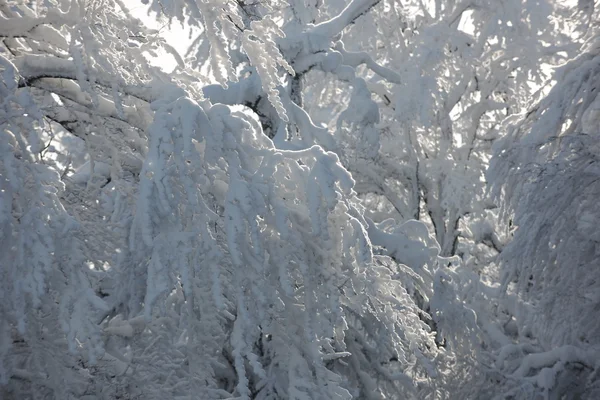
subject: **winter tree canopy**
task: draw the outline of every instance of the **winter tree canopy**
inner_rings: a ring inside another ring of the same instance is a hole
[[[40,2],[0,1],[0,399],[319,399],[594,399],[600,397],[600,335],[599,209],[600,57],[599,4],[592,0],[281,0],[266,1],[182,0],[48,0]]]

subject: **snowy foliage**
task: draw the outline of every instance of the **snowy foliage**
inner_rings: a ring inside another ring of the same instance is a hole
[[[54,0],[38,3],[0,0],[0,396],[4,398],[107,399],[235,399],[527,398],[561,396],[578,385],[583,395],[595,394],[598,326],[596,256],[597,99],[598,53],[595,4],[581,0],[578,5],[526,0],[405,1],[377,0],[301,0],[256,2],[212,0],[133,1],[107,0]],[[166,42],[162,30],[177,23],[189,29],[188,50],[180,55],[180,43]],[[164,27],[154,30],[131,14],[141,6]],[[155,64],[172,58],[175,68],[168,74]],[[486,197],[490,179],[495,198]]]
[[[3,8],[2,102],[2,295],[2,391],[9,396],[49,396],[55,398],[177,398],[200,392],[204,398],[326,398],[378,397],[393,393],[416,393],[418,380],[435,376],[435,342],[425,317],[404,285],[415,286],[420,278],[405,266],[384,255],[374,255],[362,204],[354,191],[354,180],[335,154],[309,142],[329,139],[328,134],[316,127],[299,107],[286,110],[279,100],[277,69],[264,63],[273,59],[293,72],[272,41],[285,35],[268,17],[254,22],[242,37],[242,48],[257,65],[262,87],[278,112],[269,116],[278,124],[289,113],[301,133],[307,129],[308,142],[277,149],[254,112],[244,107],[212,104],[204,98],[191,70],[167,76],[144,58],[158,50],[162,40],[133,18],[122,3],[86,4],[72,1],[54,10],[14,4]],[[222,26],[227,17],[207,12],[217,5],[203,4],[203,27],[207,29],[213,73],[224,84],[234,79]],[[160,9],[180,19],[182,9],[191,12],[196,3],[174,4],[172,9]],[[340,19],[320,27],[319,35],[340,33]],[[437,267],[437,252],[424,255],[429,268]],[[364,10],[347,9],[346,20]]]
[[[596,372],[599,346],[598,337],[600,326],[596,317],[599,303],[598,246],[597,220],[600,216],[596,198],[600,176],[598,138],[600,127],[597,114],[600,57],[598,29],[586,22],[580,32],[580,47],[575,57],[554,71],[555,86],[522,117],[508,122],[507,136],[499,143],[489,174],[494,179],[496,196],[504,205],[504,212],[511,221],[514,238],[501,254],[502,265],[501,288],[505,310],[514,325],[513,333],[522,342],[518,347],[512,344],[504,347],[499,355],[498,365],[510,368],[522,357],[522,364],[511,373],[520,384],[517,389],[557,396],[576,393],[587,398],[595,398],[600,394]],[[581,4],[580,12],[593,21],[598,21],[597,12]]]

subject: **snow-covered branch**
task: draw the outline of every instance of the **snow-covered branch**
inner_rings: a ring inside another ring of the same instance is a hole
[[[315,38],[327,38],[328,40],[332,40],[342,32],[347,27],[355,22],[360,17],[368,12],[374,7],[379,4],[381,0],[352,0],[339,15],[329,20],[316,25],[308,30],[309,35]]]

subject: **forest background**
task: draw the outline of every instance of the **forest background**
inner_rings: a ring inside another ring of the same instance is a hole
[[[141,2],[117,0],[0,1],[0,398],[14,399],[600,399],[600,344],[599,195],[600,71],[599,3],[594,1],[506,0],[158,0]]]

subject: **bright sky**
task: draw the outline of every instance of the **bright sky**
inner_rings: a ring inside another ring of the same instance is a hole
[[[139,0],[125,0],[125,3],[134,17],[138,18],[146,24],[149,28],[159,30],[161,36],[165,38],[170,45],[183,57],[192,41],[189,36],[189,28],[183,27],[178,21],[174,21],[170,26],[165,22],[157,22],[154,14],[148,15],[149,5],[144,4]],[[151,61],[161,67],[166,71],[172,71],[177,64],[171,55],[164,53]]]

